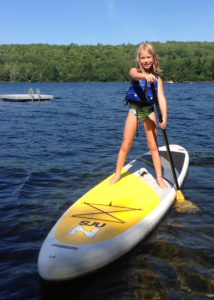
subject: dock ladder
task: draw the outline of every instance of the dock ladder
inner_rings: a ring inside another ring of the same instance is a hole
[[[34,100],[33,89],[31,87],[29,90],[29,95],[31,98],[33,102]]]
[[[36,92],[36,93],[38,97],[39,101],[41,101],[41,98],[40,91],[37,87]]]

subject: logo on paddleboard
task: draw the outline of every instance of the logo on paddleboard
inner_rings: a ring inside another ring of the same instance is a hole
[[[96,226],[94,227],[103,227],[107,224],[105,223],[100,224],[99,222],[84,221],[81,221],[79,225]]]
[[[68,235],[74,235],[78,233],[78,232],[82,232],[87,238],[93,238],[100,230],[100,228],[94,228],[90,231],[86,231],[82,226],[78,225],[77,226],[73,228],[69,233],[68,231]]]

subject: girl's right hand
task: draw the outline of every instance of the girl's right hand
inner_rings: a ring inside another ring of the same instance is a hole
[[[156,78],[152,73],[150,74],[144,74],[146,81],[150,83],[154,82],[156,79]]]

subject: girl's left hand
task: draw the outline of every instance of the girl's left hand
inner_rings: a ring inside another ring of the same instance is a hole
[[[161,129],[165,129],[167,124],[167,121],[162,120],[164,121],[161,123],[159,121],[159,125]]]

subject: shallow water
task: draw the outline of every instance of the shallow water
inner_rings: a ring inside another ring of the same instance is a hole
[[[29,88],[39,88],[42,94],[54,94],[54,100],[45,102],[15,103],[0,101],[1,118],[0,135],[0,206],[1,210],[0,233],[1,237],[0,260],[0,299],[111,299],[124,300],[147,299],[214,299],[214,237],[213,233],[214,201],[213,190],[214,162],[213,139],[214,83],[196,83],[192,85],[186,83],[164,84],[168,104],[168,121],[167,134],[169,142],[182,145],[188,150],[190,157],[190,165],[188,177],[182,189],[183,195],[199,207],[198,213],[178,213],[173,206],[156,229],[130,252],[109,266],[85,278],[61,283],[49,283],[40,279],[37,270],[37,259],[42,242],[52,227],[65,210],[83,194],[114,171],[117,154],[122,137],[123,127],[127,109],[121,102],[129,83],[0,83],[0,94],[19,93],[27,93]],[[141,126],[139,131],[140,135],[135,140],[127,159],[129,161],[147,150],[145,136]],[[161,132],[159,132],[159,145],[163,145]]]

